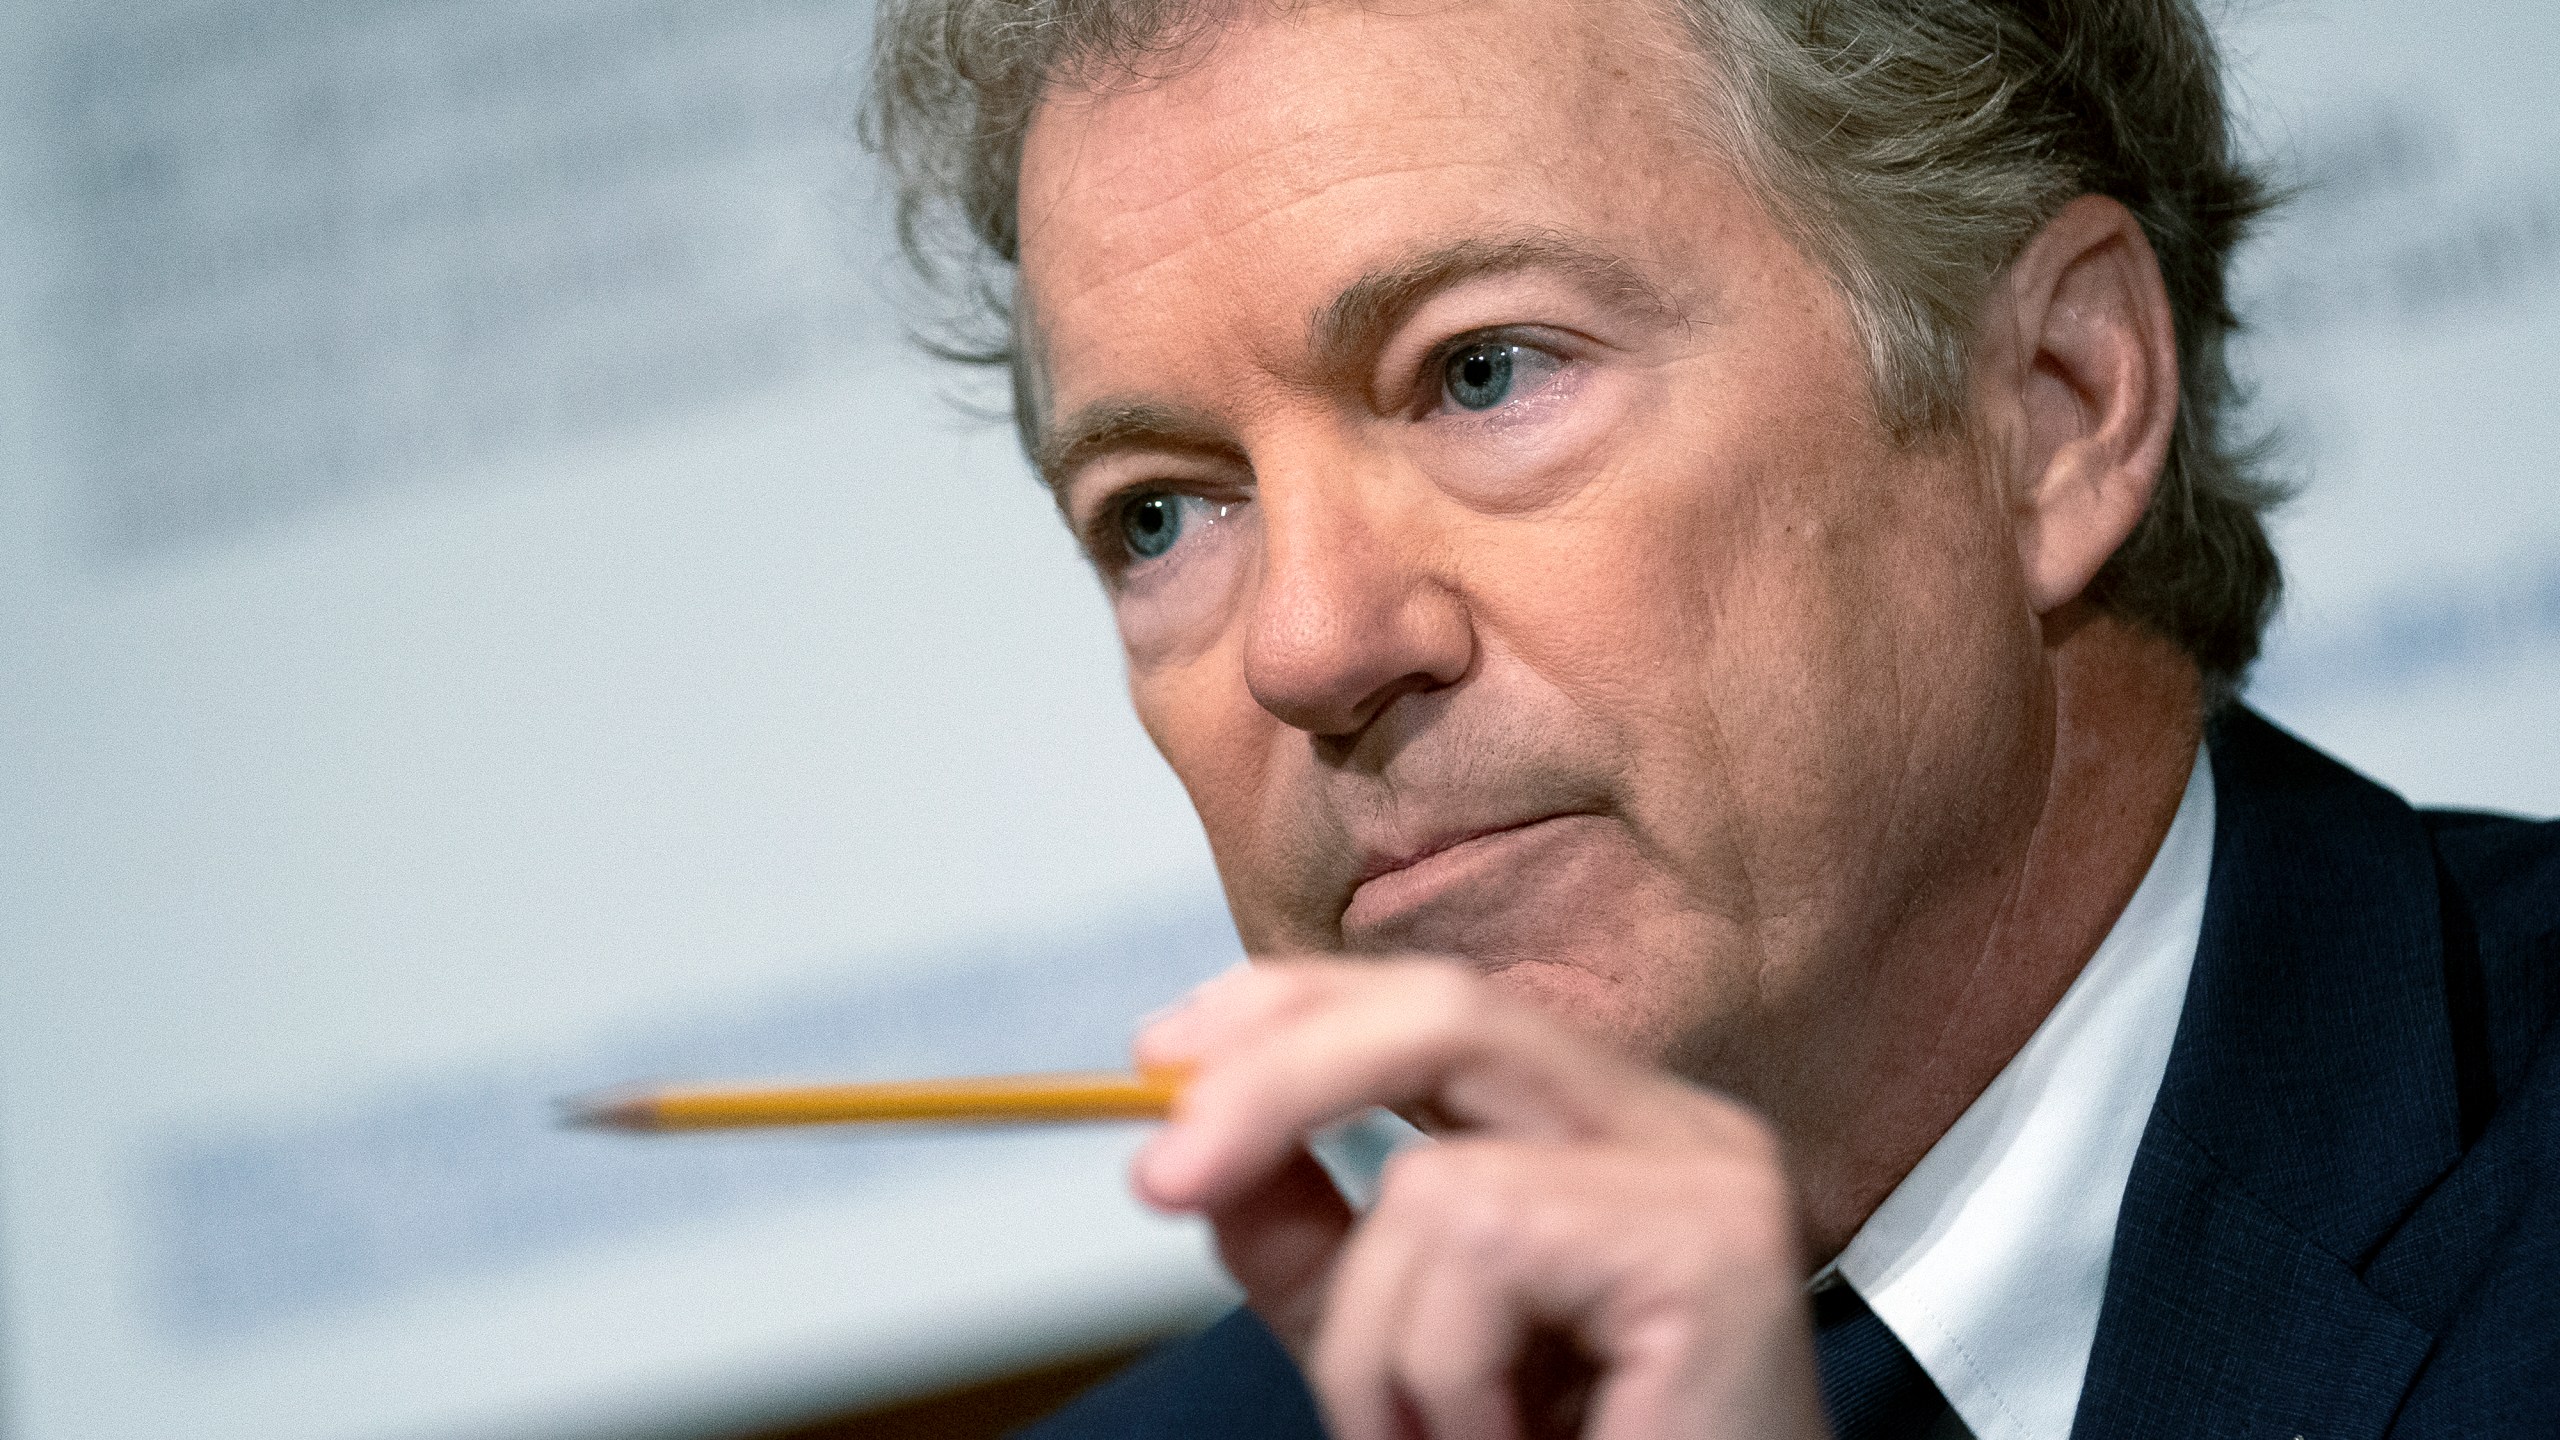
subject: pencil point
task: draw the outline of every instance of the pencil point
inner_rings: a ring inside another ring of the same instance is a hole
[[[566,1098],[558,1102],[559,1122],[565,1128],[644,1130],[657,1128],[654,1107],[646,1096],[617,1091]]]

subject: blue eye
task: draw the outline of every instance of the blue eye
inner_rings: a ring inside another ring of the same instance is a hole
[[[1215,550],[1225,520],[1243,501],[1213,499],[1199,495],[1160,490],[1134,490],[1108,503],[1092,522],[1086,542],[1093,560],[1108,575],[1132,574],[1141,569],[1156,569],[1158,560],[1174,566],[1188,565],[1190,556],[1205,549]]]
[[[1118,518],[1120,537],[1129,554],[1138,559],[1153,559],[1167,553],[1179,539],[1184,526],[1181,497],[1156,492],[1141,496],[1121,507]]]
[[[1502,343],[1481,343],[1468,346],[1451,355],[1444,365],[1444,385],[1449,397],[1464,409],[1482,411],[1501,403],[1512,390],[1515,356],[1520,347]]]

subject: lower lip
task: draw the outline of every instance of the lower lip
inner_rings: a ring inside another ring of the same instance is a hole
[[[1495,887],[1545,862],[1556,845],[1569,839],[1575,822],[1590,822],[1590,816],[1568,815],[1551,817],[1468,839],[1395,870],[1375,876],[1357,886],[1342,917],[1343,934],[1356,945],[1427,910],[1465,903],[1498,904]]]

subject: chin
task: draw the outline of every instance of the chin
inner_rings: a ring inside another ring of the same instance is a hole
[[[1499,987],[1632,1057],[1661,1063],[1685,1048],[1701,1028],[1722,1029],[1719,1017],[1749,995],[1749,978],[1728,961],[1738,952],[1730,923],[1693,907],[1676,879],[1658,867],[1620,819],[1572,813],[1459,846],[1360,888],[1342,916],[1343,949],[1351,953],[1434,956],[1460,962]]]

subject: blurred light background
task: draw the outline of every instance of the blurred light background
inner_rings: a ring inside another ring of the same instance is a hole
[[[874,179],[844,134],[869,18],[862,0],[427,0],[387,7],[314,0],[15,0],[0,11],[0,1013],[0,1432],[16,1440],[528,1440],[715,1435],[871,1404],[1165,1331],[1226,1303],[1200,1234],[1141,1213],[1118,1176],[1135,1132],[638,1142],[555,1131],[555,1096],[646,1075],[875,1075],[1116,1062],[1133,1017],[1236,957],[1197,825],[1126,712],[1107,615],[1004,431],[945,403],[955,381],[902,343]],[[2303,194],[2245,261],[2246,367],[2305,492],[2281,525],[2292,595],[2253,699],[2423,801],[2560,811],[2560,485],[2549,394],[2560,365],[2560,14],[2538,0],[2444,6],[2298,0],[2239,8],[2224,25],[2253,142]]]

